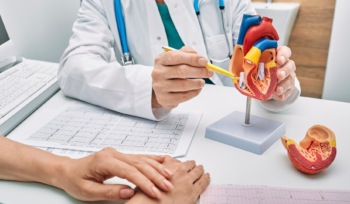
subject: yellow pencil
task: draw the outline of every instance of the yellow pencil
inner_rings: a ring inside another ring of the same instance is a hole
[[[208,63],[205,67],[212,70],[225,75],[232,77],[234,81],[234,83],[237,83],[237,77],[233,74],[232,73],[227,71],[224,69],[214,65],[210,63]],[[169,51],[180,51],[175,49],[174,48],[168,47],[167,47],[162,47],[164,51],[168,52]]]

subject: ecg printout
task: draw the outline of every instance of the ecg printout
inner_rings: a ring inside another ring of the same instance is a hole
[[[212,185],[207,188],[201,195],[199,204],[269,204],[350,204],[350,191],[328,190],[302,189],[284,188],[279,187],[257,186],[250,186],[228,185]]]
[[[75,150],[80,152],[80,155],[88,155],[101,149],[107,147],[112,147],[121,152],[134,153],[167,154],[176,157],[185,155],[198,125],[202,114],[200,112],[174,111],[168,117],[162,121],[158,122],[114,112],[103,108],[76,102],[72,105],[66,108],[47,123],[37,130],[31,135],[21,140],[12,137],[12,139],[37,147],[51,147],[50,151],[56,154],[58,150],[62,153],[63,149],[71,154]]]

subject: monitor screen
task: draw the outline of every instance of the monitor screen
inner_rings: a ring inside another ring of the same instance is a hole
[[[7,32],[5,28],[5,26],[2,20],[1,15],[0,18],[0,45],[1,45],[10,40]]]

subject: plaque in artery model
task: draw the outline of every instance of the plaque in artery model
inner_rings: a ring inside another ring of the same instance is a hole
[[[337,150],[336,145],[335,135],[333,131],[326,127],[321,125],[315,125],[308,130],[306,135],[304,139],[300,143],[300,145],[296,144],[293,140],[288,138],[285,135],[281,136],[281,140],[288,153],[289,158],[293,165],[299,170],[305,173],[310,174],[314,174],[319,172],[327,168],[335,159]]]

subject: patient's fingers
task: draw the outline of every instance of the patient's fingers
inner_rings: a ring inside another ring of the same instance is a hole
[[[110,165],[105,166],[104,168],[111,174],[120,178],[125,179],[138,186],[148,195],[151,197],[155,198],[159,198],[160,194],[160,191],[156,188],[154,184],[150,179],[154,179],[152,178],[148,178],[136,168],[125,163],[117,159],[107,159],[109,160],[104,161]],[[164,188],[164,184],[162,182],[160,186]],[[166,190],[168,189],[163,189]]]
[[[160,173],[161,174],[168,179],[169,179],[173,176],[173,172],[166,168],[160,163],[152,159],[146,158],[145,157],[145,162]]]
[[[183,167],[186,172],[188,172],[192,170],[196,165],[195,161],[191,160],[192,161],[187,161],[183,163]]]
[[[109,185],[97,183],[94,183],[88,182],[82,190],[83,197],[82,199],[86,201],[110,200],[117,201],[126,200],[131,198],[134,194],[134,190],[128,186],[124,185],[114,184],[116,185],[107,184]]]
[[[207,173],[203,175],[202,175],[199,180],[195,182],[194,186],[195,190],[198,194],[199,195],[207,188],[210,182],[210,175],[211,174]]]
[[[137,168],[141,173],[141,171],[145,171],[149,172],[152,171],[153,173],[152,169],[148,168],[150,166],[146,165],[146,164],[150,163],[150,157],[151,158],[157,158],[156,156],[152,156],[148,155],[149,156],[141,155],[123,154],[123,153],[115,151],[113,152],[114,154],[113,155],[115,158],[120,160],[132,166]],[[162,175],[163,176],[168,178],[168,173],[164,171],[164,167],[160,167],[164,165],[158,163],[158,165],[157,166],[154,162],[152,167],[156,166],[158,171],[160,175],[156,175],[160,178],[157,180],[162,179]],[[164,161],[164,156],[161,160],[160,157],[158,160],[160,160]],[[162,190],[166,190],[168,189],[164,189]],[[145,162],[148,161],[149,161],[149,162]]]
[[[198,165],[200,166],[197,166],[194,168],[189,172],[189,176],[191,180],[192,183],[193,181],[193,183],[199,179],[203,174],[204,173],[204,169],[202,165]]]
[[[163,155],[143,155],[141,156],[147,157],[154,160],[159,162],[162,163],[164,162],[165,156]]]

